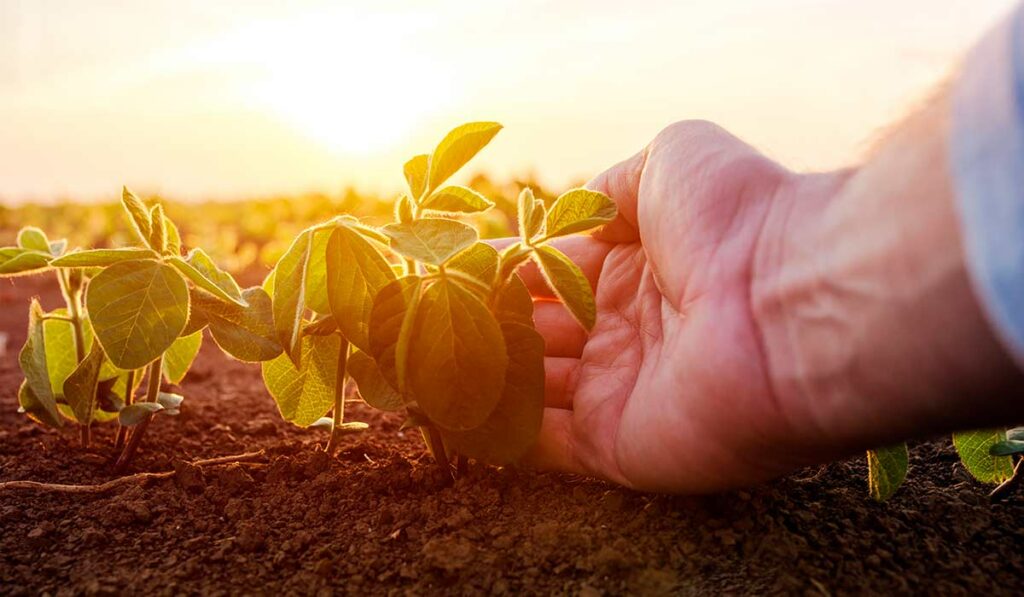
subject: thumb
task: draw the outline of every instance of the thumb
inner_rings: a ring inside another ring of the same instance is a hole
[[[646,149],[619,163],[595,177],[585,186],[589,189],[607,194],[616,204],[619,213],[614,220],[594,233],[594,237],[608,242],[621,243],[629,243],[639,240],[639,233],[637,221],[637,208],[640,180],[647,156]]]

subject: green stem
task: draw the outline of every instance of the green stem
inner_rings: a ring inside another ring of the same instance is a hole
[[[69,315],[67,319],[71,323],[75,339],[76,363],[81,364],[85,358],[85,344],[82,326],[81,305],[81,293],[79,289],[71,287],[68,277],[69,273],[65,270],[61,270],[58,274],[58,279],[65,301]],[[80,424],[80,440],[83,448],[88,448],[91,442],[91,420],[85,423]]]
[[[131,463],[143,438],[145,432],[154,415],[150,413],[136,428],[131,435],[115,466],[115,471],[120,472]],[[146,402],[156,402],[159,394],[162,372],[163,354],[151,364],[149,368]]]
[[[347,374],[347,363],[350,345],[346,339],[342,336],[337,364],[333,416],[332,427],[331,434],[326,449],[327,453],[333,455],[340,437],[340,433],[344,418],[345,385]]]
[[[133,369],[128,371],[124,402],[124,406],[130,406],[134,401],[134,394],[133,390],[136,371]],[[123,447],[127,436],[128,427],[119,424],[115,444],[114,453],[119,454]]]

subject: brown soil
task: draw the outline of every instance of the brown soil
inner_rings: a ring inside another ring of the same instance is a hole
[[[748,491],[698,498],[641,494],[584,478],[475,466],[453,486],[445,486],[416,433],[399,432],[400,419],[355,404],[350,419],[370,422],[371,432],[346,438],[337,459],[316,450],[327,434],[295,428],[282,421],[261,383],[259,368],[226,359],[209,340],[181,389],[187,398],[181,416],[154,421],[135,466],[137,471],[177,471],[171,478],[129,485],[101,495],[75,495],[17,490],[0,491],[0,594],[138,594],[523,593],[623,594],[708,593],[1015,593],[1024,583],[1024,491],[990,504],[984,488],[965,475],[946,439],[913,445],[909,483],[886,505],[867,498],[862,458],[812,470]],[[28,278],[0,286],[0,330],[7,333],[7,349],[0,359],[0,481],[21,479],[78,484],[111,480],[106,461],[112,444],[113,426],[98,426],[94,449],[82,451],[73,435],[43,429],[16,413],[17,351],[24,339],[28,296],[42,294],[45,306],[54,307],[58,297],[47,282]],[[196,468],[183,462],[263,449],[263,462]]]

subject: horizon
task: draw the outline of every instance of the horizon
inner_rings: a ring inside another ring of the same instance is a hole
[[[115,198],[123,183],[140,192],[188,202],[338,192],[350,186],[366,193],[389,194],[402,187],[401,166],[409,156],[429,150],[452,127],[470,120],[499,120],[506,128],[468,170],[500,180],[531,175],[550,188],[586,179],[641,149],[663,126],[684,118],[710,119],[797,171],[833,168],[855,162],[875,134],[923,98],[953,69],[959,56],[1014,4],[1010,0],[952,1],[940,6],[918,0],[891,7],[877,0],[851,5],[838,1],[790,0],[769,5],[747,0],[726,6],[660,1],[627,6],[608,2],[444,2],[427,7],[411,0],[389,0],[372,6],[311,0],[235,4],[161,0],[80,4],[67,0],[0,0],[0,109],[6,128],[0,139],[0,203],[7,205]]]

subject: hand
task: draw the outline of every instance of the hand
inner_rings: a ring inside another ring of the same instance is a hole
[[[702,493],[774,477],[795,465],[792,457],[777,454],[780,442],[794,432],[772,391],[757,325],[752,317],[751,284],[755,253],[772,199],[791,175],[715,125],[704,122],[683,122],[666,129],[641,153],[603,173],[587,186],[607,194],[619,205],[619,218],[594,236],[568,238],[557,246],[580,265],[596,289],[597,321],[588,338],[560,303],[554,302],[538,272],[528,267],[521,273],[537,300],[534,320],[547,343],[547,404],[540,441],[531,460],[541,467],[598,476],[633,488]]]

